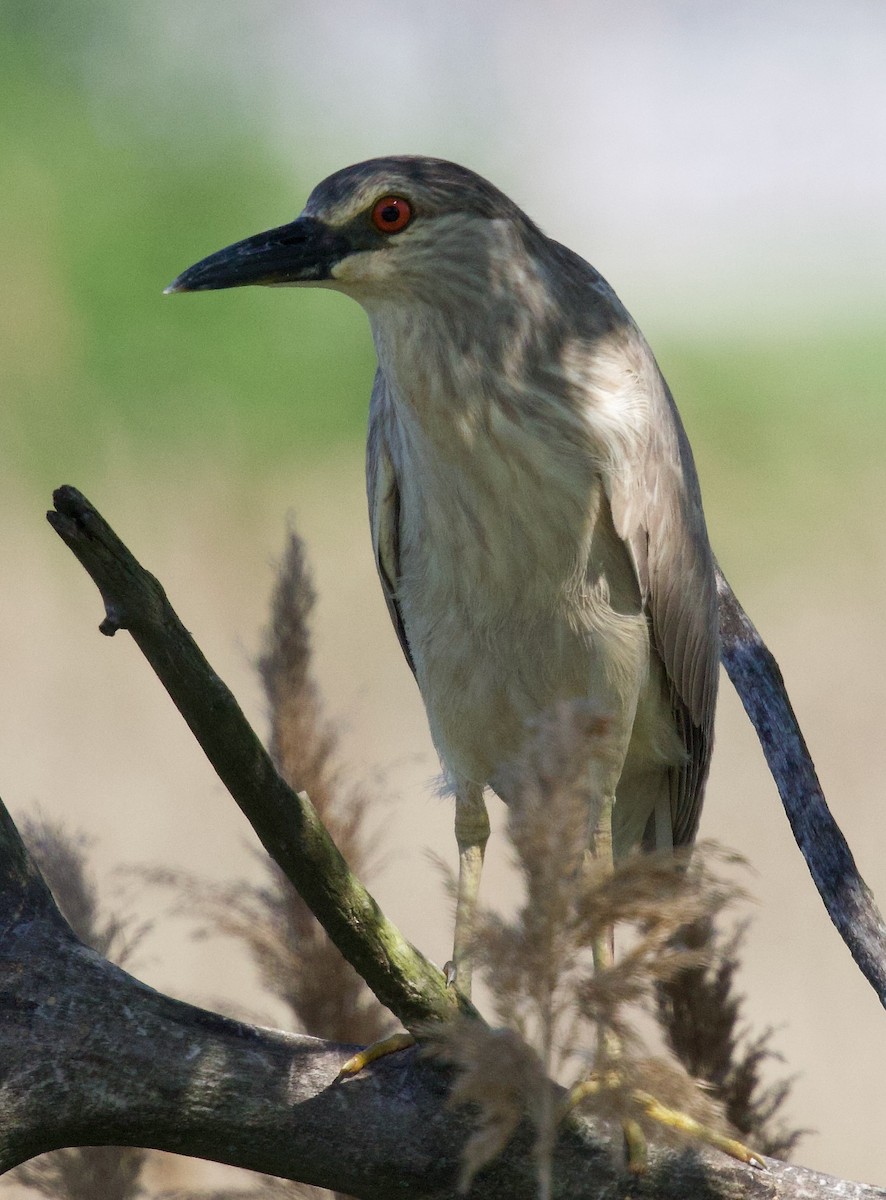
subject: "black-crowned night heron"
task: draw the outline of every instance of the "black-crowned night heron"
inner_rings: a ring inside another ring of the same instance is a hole
[[[604,789],[615,858],[637,845],[664,847],[690,842],[696,832],[711,749],[719,654],[714,570],[692,455],[670,392],[642,334],[605,280],[581,257],[546,236],[507,196],[469,170],[445,161],[414,157],[373,159],[335,173],[315,188],[299,218],[211,255],[183,273],[167,290],[177,293],[248,285],[317,286],[341,291],[359,301],[369,316],[379,362],[370,407],[367,465],[370,518],[378,569],[392,621],[421,691],[436,747],[455,794],[460,870],[454,957],[460,987],[471,986],[466,950],[489,827],[483,794],[488,784],[508,801],[505,768],[519,752],[529,721],[562,700],[588,698],[610,716],[613,754]]]

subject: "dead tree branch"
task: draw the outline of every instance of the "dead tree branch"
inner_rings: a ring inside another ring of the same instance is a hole
[[[446,984],[443,974],[402,937],[347,866],[305,793],[296,793],[283,781],[229,689],[215,673],[173,609],[157,579],[144,570],[92,505],[73,487],[63,487],[54,492],[55,509],[46,514],[49,522],[93,579],[103,598],[106,615],[99,628],[107,637],[128,629],[194,734],[216,772],[249,821],[267,851],[291,881],[340,951],[361,975],[381,1002],[409,1029],[428,1020],[447,1020],[457,1008],[473,1014],[471,1006]]]
[[[827,804],[808,749],[789,699],[778,664],[738,601],[727,580],[717,568],[720,617],[721,659],[756,731],[797,842],[828,913],[860,969],[875,990],[882,1004],[886,1007],[886,925],[873,897],[859,872],[850,849]]]

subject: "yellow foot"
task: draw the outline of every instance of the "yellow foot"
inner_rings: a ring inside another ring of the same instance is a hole
[[[624,1120],[622,1126],[628,1169],[635,1174],[641,1174],[645,1172],[648,1163],[647,1142],[642,1129],[636,1121],[630,1120]]]
[[[628,1094],[631,1101],[647,1118],[680,1133],[688,1139],[705,1143],[748,1165],[767,1170],[762,1157],[737,1140],[729,1137],[704,1124],[687,1114],[664,1105],[649,1093],[639,1089],[632,1089]],[[605,1077],[593,1077],[573,1086],[563,1104],[562,1113],[563,1117],[586,1098],[621,1086],[617,1072],[611,1072]],[[646,1170],[647,1156],[646,1140],[641,1127],[635,1120],[627,1119],[622,1122],[629,1169],[637,1174]]]
[[[665,1106],[650,1094],[640,1090],[635,1090],[631,1093],[632,1098],[650,1119],[668,1128],[674,1129],[688,1138],[693,1138],[709,1144],[741,1162],[766,1170],[765,1164],[761,1157],[742,1143],[702,1124],[687,1114]]]
[[[335,1083],[359,1073],[370,1063],[397,1051],[407,1048],[415,1044],[415,1039],[410,1033],[402,1032],[380,1040],[369,1045],[346,1061],[333,1082]]]

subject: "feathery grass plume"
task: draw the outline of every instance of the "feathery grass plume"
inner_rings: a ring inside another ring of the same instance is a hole
[[[474,1105],[478,1113],[477,1123],[463,1150],[458,1190],[463,1194],[467,1192],[476,1173],[493,1160],[503,1151],[521,1121],[528,1116],[536,1131],[535,1151],[541,1174],[549,1160],[555,1123],[552,1118],[558,1103],[556,1091],[538,1055],[515,1030],[507,1028],[492,1029],[475,1020],[460,1019],[453,1024],[429,1029],[424,1049],[456,1067],[456,1077],[448,1098],[449,1106]]]
[[[459,1074],[450,1102],[473,1102],[480,1110],[479,1126],[465,1153],[461,1186],[466,1191],[474,1174],[501,1150],[524,1116],[535,1126],[540,1198],[552,1195],[551,1160],[557,1126],[567,1109],[552,1081],[556,1079],[600,1119],[636,1123],[655,1137],[663,1131],[655,1113],[674,1108],[707,1126],[722,1125],[718,1108],[675,1062],[645,1058],[635,1024],[639,1011],[652,1009],[657,985],[702,962],[699,949],[679,943],[678,934],[688,924],[713,917],[738,891],[718,881],[709,865],[724,854],[711,847],[697,847],[691,860],[687,854],[634,854],[613,868],[587,851],[602,807],[602,783],[611,751],[607,718],[584,702],[560,705],[536,723],[524,751],[508,772],[508,831],[524,886],[523,902],[512,921],[485,910],[478,915],[471,946],[475,966],[490,982],[497,1018],[505,1028],[489,1030],[467,1020],[427,1031],[428,1051],[457,1066]],[[631,934],[613,965],[594,972],[593,951],[615,925]]]
[[[241,880],[219,884],[183,870],[150,869],[142,873],[152,882],[175,889],[180,897],[175,911],[204,922],[195,933],[200,937],[223,935],[236,938],[247,948],[265,989],[286,1004],[297,1026],[307,1033],[335,1041],[368,1044],[391,1032],[391,1019],[353,968],[345,961],[278,866],[259,852],[264,878],[259,884]],[[270,749],[280,775],[296,790],[305,790],[352,870],[367,878],[374,864],[375,848],[365,825],[370,802],[366,792],[345,782],[336,760],[337,740],[333,727],[323,715],[318,689],[311,674],[310,616],[315,597],[300,538],[290,530],[271,601],[271,620],[258,666],[268,703],[271,730]],[[212,1192],[212,1198],[318,1197],[331,1195],[322,1189],[267,1179],[246,1191]],[[209,1193],[175,1192],[175,1197],[192,1200]]]
[[[31,856],[41,872],[61,911],[78,938],[97,952],[120,966],[130,963],[136,948],[152,927],[152,923],[102,911],[97,886],[88,866],[88,854],[94,841],[82,832],[72,833],[62,823],[42,816],[26,818],[21,826],[22,836]]]
[[[344,783],[336,760],[337,740],[335,731],[323,714],[316,684],[311,674],[310,614],[316,599],[300,538],[290,529],[271,603],[271,620],[258,666],[268,702],[271,727],[270,750],[281,776],[296,790],[305,790],[352,870],[365,879],[372,872],[376,848],[365,826],[370,800],[363,789]],[[339,953],[291,885],[277,872],[281,897],[285,893],[285,938],[290,956],[285,998],[307,1033],[343,1041],[370,1042],[390,1032],[390,1019],[363,981]]]
[[[23,839],[65,917],[80,940],[102,955],[121,965],[130,961],[139,942],[151,926],[147,923],[137,923],[129,918],[103,912],[95,882],[89,870],[87,856],[92,842],[85,834],[68,832],[62,824],[45,818],[27,818],[22,826]],[[4,1178],[10,1185],[30,1188],[34,1193],[60,1200],[133,1200],[146,1195],[141,1180],[149,1153],[137,1148],[100,1146],[61,1149],[41,1156],[16,1168]]]
[[[151,883],[174,889],[180,895],[173,911],[202,922],[194,935],[201,938],[222,934],[239,940],[249,952],[264,988],[287,1005],[297,1027],[312,1035],[342,1042],[369,1043],[390,1032],[390,1019],[360,977],[336,949],[282,871],[260,851],[255,852],[264,877],[257,883],[244,880],[216,883],[190,871],[149,868],[141,872]],[[280,774],[296,790],[305,790],[351,868],[365,878],[371,873],[375,849],[365,824],[370,802],[365,792],[344,782],[336,757],[336,733],[323,714],[317,688],[311,674],[311,650],[308,620],[315,598],[300,539],[290,531],[271,601],[271,619],[258,665],[268,702],[271,729],[270,748]]]
[[[658,990],[658,1016],[670,1048],[693,1076],[705,1082],[723,1107],[729,1123],[763,1154],[787,1160],[808,1130],[792,1128],[782,1115],[794,1078],[784,1079],[765,1087],[760,1076],[765,1063],[784,1060],[770,1045],[774,1030],[769,1026],[760,1034],[752,1037],[742,1019],[743,996],[735,990],[735,979],[740,963],[739,954],[748,923],[739,924],[728,939],[719,934],[710,920],[698,922],[684,932],[684,940],[703,953],[703,961],[664,982]]]
[[[255,857],[265,878],[258,883],[243,878],[218,883],[184,869],[146,868],[139,872],[150,884],[172,889],[176,896],[171,913],[198,922],[192,934],[197,941],[220,936],[235,938],[246,948],[265,991],[287,1005],[295,1027],[314,1036],[340,1042],[365,1044],[384,1036],[390,1029],[390,1021],[354,971],[326,939],[316,922],[305,920],[305,905],[289,881],[274,863],[257,850]],[[241,1019],[269,1020],[267,1013],[249,1013],[226,998],[213,1003]]]

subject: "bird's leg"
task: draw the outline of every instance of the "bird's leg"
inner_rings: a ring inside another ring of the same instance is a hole
[[[456,795],[455,831],[459,854],[459,869],[454,941],[453,960],[446,973],[468,999],[471,995],[472,973],[470,946],[472,937],[485,849],[490,831],[489,820],[481,786],[470,784],[458,789]]]
[[[472,935],[485,847],[489,836],[490,828],[482,787],[472,784],[457,791],[455,828],[459,852],[459,871],[453,959],[445,968],[449,983],[455,983],[466,997],[470,999],[471,983],[470,943]],[[350,1058],[341,1068],[336,1081],[357,1074],[373,1061],[414,1044],[415,1039],[405,1031],[371,1044]]]
[[[601,808],[592,843],[594,857],[600,862],[609,875],[614,871],[613,826],[614,797],[610,794],[605,799]],[[638,1174],[645,1169],[647,1158],[646,1141],[638,1122],[625,1118],[622,1123],[625,1148],[629,1169]],[[601,1023],[598,1029],[597,1059],[599,1063],[606,1064],[606,1072],[617,1077],[617,1067],[612,1073],[609,1064],[617,1063],[622,1053],[622,1044],[615,1031]],[[598,975],[614,967],[614,927],[610,926],[598,934],[594,940],[592,950],[595,971]]]
[[[598,823],[593,835],[592,848],[593,855],[603,866],[607,873],[611,873],[614,869],[612,825],[614,797],[608,796],[601,807]],[[598,934],[593,941],[592,950],[595,973],[598,975],[614,966],[614,927],[609,927]],[[603,1062],[620,1056],[621,1046],[618,1038],[612,1031],[601,1025],[598,1034],[598,1058]]]
[[[690,1116],[666,1106],[649,1093],[639,1089],[632,1089],[631,1098],[639,1111],[652,1121],[715,1147],[739,1161],[765,1169],[761,1157],[742,1143],[702,1124]],[[563,1113],[571,1111],[583,1098],[621,1085],[618,1061],[622,1055],[622,1044],[616,1033],[601,1024],[598,1030],[597,1058],[603,1069],[595,1071],[590,1078],[575,1085],[567,1096]],[[614,798],[608,796],[602,807],[592,843],[592,853],[610,873],[614,869],[612,826]],[[633,1173],[641,1173],[646,1169],[647,1157],[646,1137],[638,1121],[626,1117],[622,1123],[628,1166]],[[595,972],[599,974],[614,965],[614,930],[611,926],[596,937],[592,946]]]

